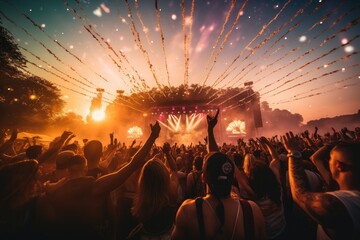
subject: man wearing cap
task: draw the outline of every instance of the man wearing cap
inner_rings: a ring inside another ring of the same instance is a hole
[[[185,200],[178,210],[175,222],[175,227],[172,234],[172,239],[265,239],[265,226],[264,219],[260,210],[255,203],[250,201],[240,200],[230,197],[231,185],[234,178],[235,166],[233,162],[224,154],[220,153],[214,137],[213,129],[217,122],[219,109],[214,117],[207,116],[208,128],[208,145],[210,153],[205,158],[205,164],[203,170],[203,179],[207,186],[207,193],[205,197],[201,198]]]

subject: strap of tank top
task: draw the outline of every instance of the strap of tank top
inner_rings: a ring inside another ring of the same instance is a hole
[[[205,231],[204,218],[202,208],[203,199],[201,197],[197,197],[195,201],[196,207],[197,216],[199,227],[200,234],[200,238],[201,240],[205,240]]]
[[[243,213],[244,228],[245,232],[244,231],[245,239],[246,240],[251,240],[255,238],[254,223],[253,212],[251,206],[248,201],[244,200],[240,200],[240,203],[242,207]]]

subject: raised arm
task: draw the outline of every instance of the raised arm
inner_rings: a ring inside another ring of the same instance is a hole
[[[324,180],[328,187],[332,188],[337,184],[335,184],[333,179],[332,178],[330,171],[326,168],[324,163],[330,159],[330,152],[333,147],[332,145],[324,145],[324,146],[317,150],[310,158],[310,159],[316,167]]]
[[[39,163],[40,164],[55,156],[60,150],[64,144],[64,143],[72,134],[72,132],[68,131],[64,131],[61,136],[60,139],[56,142],[54,142],[53,146],[52,146],[45,152],[40,155],[37,160]]]
[[[271,170],[272,170],[281,186],[284,186],[283,182],[281,181],[282,177],[280,162],[279,157],[277,151],[269,141],[268,139],[264,137],[260,137],[259,142],[264,145],[271,156],[272,160],[270,162],[269,166]]]
[[[179,182],[177,171],[177,166],[175,161],[171,153],[171,148],[170,144],[166,142],[167,143],[164,143],[162,148],[161,149],[164,154],[165,154],[167,162],[170,168],[171,173],[170,174],[171,183],[173,198],[176,202],[177,197]]]
[[[289,178],[292,196],[295,202],[312,217],[315,221],[323,226],[324,228],[337,229],[340,225],[349,223],[350,218],[343,204],[336,198],[330,194],[322,193],[315,193],[309,192],[309,186],[301,160],[297,156],[297,152],[299,151],[298,140],[294,136],[292,132],[288,132],[283,138],[283,142],[286,149],[289,153]]]
[[[211,152],[219,152],[219,149],[217,143],[216,143],[213,130],[217,123],[218,119],[219,109],[217,109],[217,111],[214,117],[212,117],[209,115],[207,115],[208,133],[208,151]]]
[[[151,132],[150,136],[142,147],[133,157],[130,162],[125,165],[120,169],[116,172],[105,175],[97,179],[94,186],[93,191],[94,194],[100,194],[107,193],[113,190],[117,187],[124,183],[129,176],[136,170],[142,166],[145,163],[146,157],[149,153],[151,148],[155,141],[158,137],[161,129],[157,121],[154,125],[150,124]]]

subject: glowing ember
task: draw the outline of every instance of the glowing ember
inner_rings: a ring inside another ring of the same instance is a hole
[[[30,100],[34,100],[38,97],[34,94],[31,94],[29,97]]]

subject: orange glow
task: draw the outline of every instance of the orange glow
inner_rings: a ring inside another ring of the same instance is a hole
[[[105,112],[102,110],[98,109],[98,110],[93,111],[92,115],[91,115],[93,120],[96,121],[101,121],[105,119]]]

